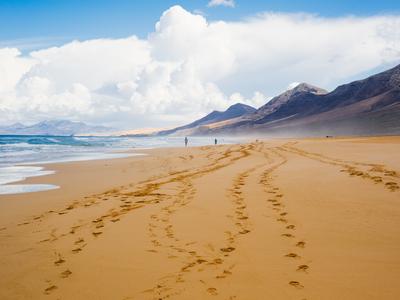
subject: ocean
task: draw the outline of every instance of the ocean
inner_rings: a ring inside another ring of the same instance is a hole
[[[18,184],[16,183],[29,177],[48,175],[54,173],[54,171],[46,169],[45,165],[49,163],[90,160],[119,158],[141,154],[125,153],[127,150],[138,149],[147,149],[165,147],[179,147],[184,146],[184,137],[87,137],[65,136],[30,136],[0,135],[0,195],[33,192],[55,189],[59,187],[47,184]],[[195,146],[210,145],[214,143],[214,139],[210,137],[191,137],[189,140],[189,146]],[[219,138],[219,143],[226,144],[238,142],[238,139]]]

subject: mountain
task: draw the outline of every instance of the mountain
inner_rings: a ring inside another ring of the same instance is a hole
[[[306,83],[302,83],[291,89],[286,91],[280,95],[275,97],[263,106],[258,109],[256,116],[261,116],[266,115],[272,113],[277,110],[283,105],[287,103],[293,99],[309,94],[319,95],[323,95],[329,93],[325,90]]]
[[[46,135],[65,136],[81,134],[90,133],[97,133],[110,131],[112,129],[102,126],[94,126],[88,125],[82,122],[76,122],[65,120],[52,120],[50,121],[45,121],[28,126],[18,123],[8,126],[0,127],[0,134],[5,135]]]
[[[0,131],[2,131],[4,129],[11,131],[19,130],[25,127],[26,126],[21,123],[14,123],[14,124],[4,127],[0,127]]]
[[[246,115],[226,124],[210,126],[207,131],[203,130],[200,134],[242,134],[251,132],[272,135],[288,136],[321,135],[363,135],[386,134],[400,134],[400,65],[391,69],[364,79],[339,86],[330,93],[307,84],[302,84],[276,97],[252,114]]]
[[[220,111],[214,111],[204,117],[189,124],[169,130],[162,131],[158,132],[158,135],[172,135],[170,134],[181,135],[190,134],[193,132],[199,131],[201,127],[207,125],[225,121],[233,119],[240,117],[244,115],[253,113],[257,111],[256,109],[248,105],[238,103],[231,106],[226,110],[222,112]]]

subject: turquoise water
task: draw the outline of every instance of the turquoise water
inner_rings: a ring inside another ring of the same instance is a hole
[[[125,151],[135,149],[143,149],[167,147],[179,147],[184,146],[184,139],[181,137],[145,137],[141,138],[125,137],[95,137],[51,136],[17,136],[5,135],[0,137],[0,195],[42,191],[58,188],[57,186],[48,185],[24,184],[16,184],[16,183],[29,177],[50,175],[54,172],[43,167],[48,163],[101,159],[108,159],[125,157],[138,154],[132,154],[122,153]],[[189,139],[189,146],[213,145],[215,139],[208,137],[194,137]],[[231,143],[238,141],[226,138],[220,138],[218,143]]]

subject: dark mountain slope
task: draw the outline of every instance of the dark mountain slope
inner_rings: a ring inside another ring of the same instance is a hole
[[[279,134],[292,135],[296,133],[303,135],[328,134],[400,134],[400,120],[399,116],[400,98],[400,65],[389,70],[364,79],[340,86],[330,93],[325,94],[306,91],[288,93],[286,98],[277,105],[269,102],[250,117],[241,119],[237,122],[211,129],[212,133],[234,133],[259,132],[267,134]]]
[[[157,135],[166,135],[173,134],[179,131],[189,129],[195,128],[201,126],[219,122],[228,120],[236,118],[244,115],[249,114],[256,112],[256,109],[250,106],[241,103],[237,103],[229,107],[227,110],[222,112],[218,111],[214,111],[202,118],[191,123],[187,125],[164,131],[160,131]]]
[[[272,113],[277,110],[283,105],[289,102],[293,99],[297,97],[306,95],[310,94],[315,95],[322,95],[327,93],[327,91],[323,89],[310,85],[306,83],[302,83],[292,89],[291,89],[272,99],[267,103],[261,107],[257,110],[256,116],[264,116],[268,114]]]

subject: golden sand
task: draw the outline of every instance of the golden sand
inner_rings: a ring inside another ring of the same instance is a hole
[[[278,140],[211,147],[150,150],[148,156],[50,165],[58,173],[44,177],[31,178],[28,182],[58,184],[62,189],[52,191],[0,197],[0,299],[309,299],[400,299],[400,160],[400,137],[377,138]]]

